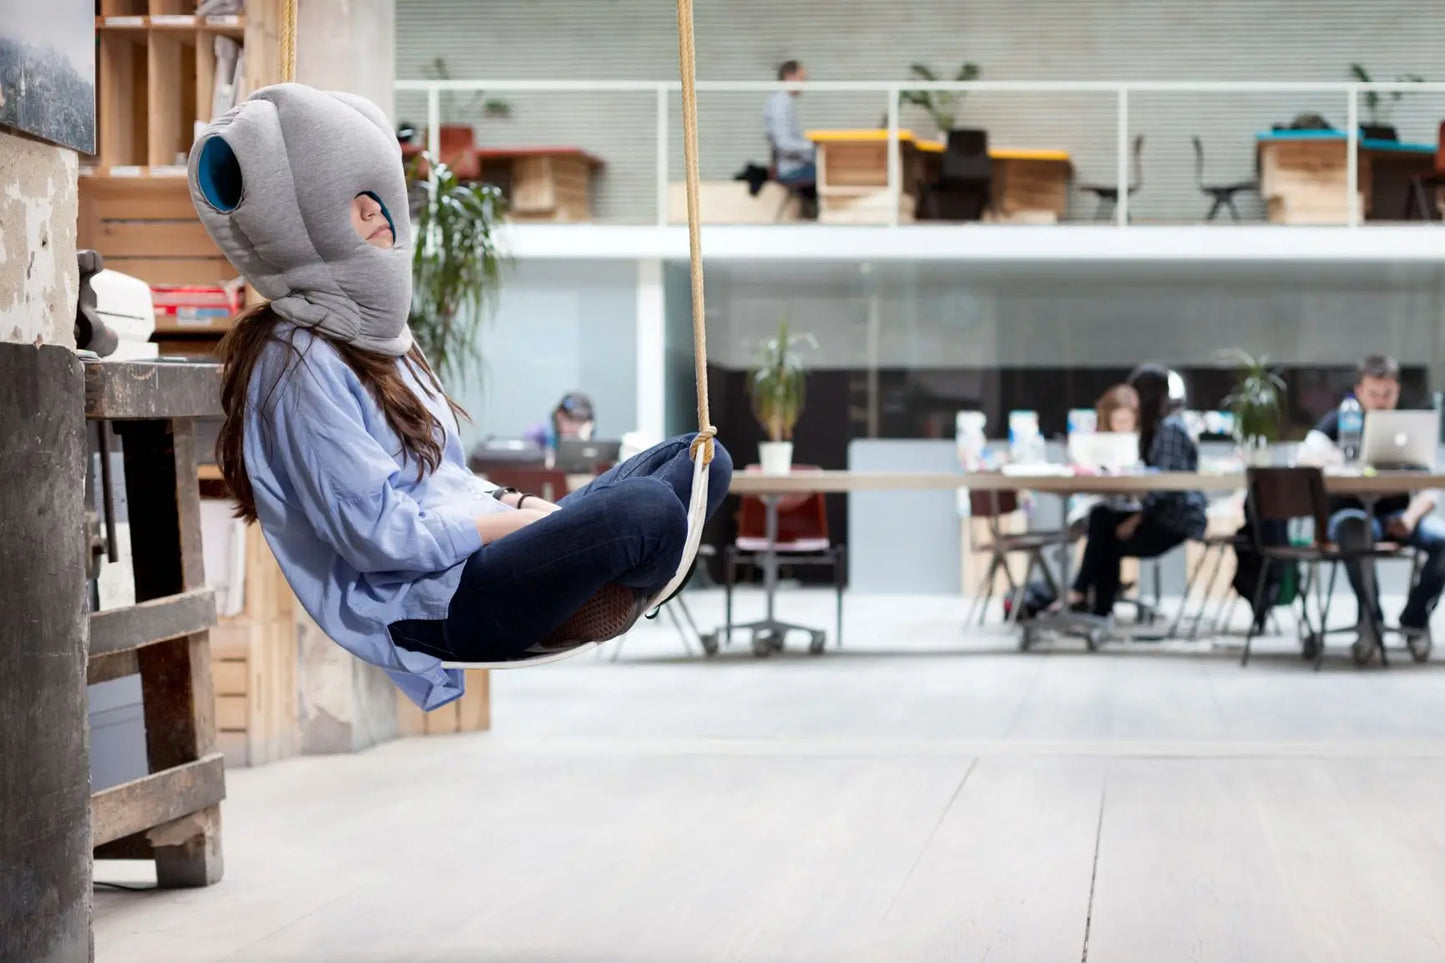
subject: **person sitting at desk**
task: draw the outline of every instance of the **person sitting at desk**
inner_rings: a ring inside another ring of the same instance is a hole
[[[1399,620],[1402,634],[1420,636],[1427,634],[1430,614],[1445,585],[1445,521],[1432,514],[1439,500],[1437,491],[1423,491],[1412,497],[1407,494],[1387,495],[1375,501],[1371,517],[1360,498],[1331,497],[1328,539],[1343,549],[1364,548],[1378,540],[1389,539],[1423,550],[1427,556],[1418,582],[1411,590]],[[1359,364],[1352,394],[1364,412],[1396,409],[1401,392],[1399,362],[1385,355],[1370,355]],[[1383,623],[1373,564],[1366,565],[1354,560],[1345,566],[1359,605],[1359,646],[1374,651]],[[1339,448],[1339,410],[1328,412],[1302,442],[1300,461],[1321,464],[1338,463],[1344,460]]]
[[[590,441],[595,427],[595,419],[592,403],[587,395],[575,391],[567,394],[560,400],[550,415],[550,426],[539,424],[527,430],[523,437],[536,443],[540,448],[547,449],[552,447],[558,439],[569,438]]]
[[[1126,557],[1154,558],[1187,540],[1203,538],[1207,521],[1207,501],[1202,491],[1172,491],[1147,493],[1138,510],[1120,508],[1104,502],[1090,510],[1085,551],[1069,597],[1070,607],[1078,611],[1087,605],[1094,615],[1106,617],[1111,613],[1119,590],[1121,560]],[[1144,364],[1135,369],[1127,381],[1138,395],[1139,454],[1145,465],[1159,471],[1193,472],[1198,470],[1198,447],[1178,412],[1177,389],[1171,385],[1171,371],[1157,364]]]
[[[779,90],[770,95],[764,110],[765,132],[772,154],[776,180],[782,185],[792,187],[811,187],[816,181],[815,146],[803,134],[798,120],[794,101],[800,92],[796,90]],[[777,69],[778,80],[786,82],[804,82],[807,78],[806,70],[797,60],[788,60]]]
[[[1125,434],[1138,432],[1139,396],[1132,386],[1126,383],[1119,383],[1106,390],[1097,400],[1095,408],[1097,431],[1102,433]],[[1077,537],[1081,537],[1084,533],[1088,517],[1093,508],[1101,504],[1108,504],[1121,509],[1127,509],[1137,504],[1135,500],[1121,497],[1107,498],[1091,495],[1070,496],[1068,507],[1068,529]]]

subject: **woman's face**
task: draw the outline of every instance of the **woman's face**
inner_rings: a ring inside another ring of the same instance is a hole
[[[1109,415],[1109,423],[1106,427],[1107,431],[1124,433],[1137,431],[1138,425],[1137,413],[1134,409],[1127,407],[1119,407],[1112,410]]]
[[[362,193],[353,198],[350,213],[352,225],[357,234],[373,247],[388,249],[393,247],[395,239],[390,222],[383,211],[382,205],[370,194]]]

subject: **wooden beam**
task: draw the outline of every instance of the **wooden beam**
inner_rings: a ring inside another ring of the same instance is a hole
[[[131,675],[138,674],[139,670],[135,650],[128,650],[101,656],[92,656],[88,662],[87,685],[94,685]]]
[[[96,847],[93,854],[93,859],[140,860],[150,860],[154,858],[154,849],[146,835],[142,832],[120,838]]]
[[[224,799],[224,762],[220,753],[211,753],[198,760],[106,789],[91,795],[92,846],[98,846],[155,828],[216,805]]]
[[[149,419],[216,418],[222,415],[220,404],[220,365],[205,363],[169,363],[137,361],[133,362],[93,362],[85,364],[86,416],[91,419]]]
[[[213,589],[206,587],[117,609],[94,613],[90,617],[90,658],[94,658],[200,632],[217,624]]]

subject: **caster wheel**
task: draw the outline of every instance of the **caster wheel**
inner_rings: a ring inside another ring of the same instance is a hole
[[[1429,661],[1432,650],[1432,639],[1428,636],[1416,636],[1406,635],[1407,646],[1414,661],[1418,663],[1425,663]]]
[[[822,632],[813,632],[810,639],[809,650],[810,654],[817,655],[821,655],[825,651],[826,643],[826,635]]]
[[[1313,661],[1320,656],[1323,645],[1323,641],[1319,634],[1315,633],[1310,633],[1301,639],[1301,656],[1306,661]]]
[[[715,656],[719,650],[717,635],[713,633],[700,634],[700,640],[703,651],[708,657]]]
[[[765,658],[777,651],[781,651],[781,643],[775,639],[773,633],[765,631],[754,632],[752,639],[752,649],[755,657]]]
[[[1027,625],[1022,627],[1019,640],[1019,645],[1020,651],[1028,652],[1037,641],[1037,630],[1032,626]]]
[[[1086,648],[1090,651],[1097,651],[1102,645],[1106,636],[1102,629],[1090,629],[1085,637]]]

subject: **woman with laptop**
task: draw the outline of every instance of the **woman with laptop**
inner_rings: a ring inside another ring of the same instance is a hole
[[[1068,599],[1070,608],[1103,617],[1110,616],[1120,588],[1120,566],[1124,557],[1151,558],[1161,555],[1190,538],[1203,538],[1206,526],[1206,498],[1201,491],[1147,493],[1137,509],[1102,503],[1090,510],[1086,548]],[[1183,406],[1168,369],[1153,363],[1138,366],[1127,381],[1138,397],[1139,456],[1146,466],[1159,471],[1197,471],[1199,449],[1178,411]]]
[[[1408,636],[1428,635],[1429,616],[1445,585],[1445,521],[1433,514],[1439,493],[1425,490],[1413,496],[1407,494],[1387,495],[1376,500],[1370,513],[1360,499],[1352,497],[1331,497],[1328,539],[1343,548],[1363,548],[1381,540],[1391,540],[1422,550],[1426,557],[1418,582],[1412,587],[1400,618],[1400,630]],[[1396,411],[1401,393],[1399,362],[1385,355],[1370,355],[1360,363],[1351,395],[1366,416],[1363,460],[1375,467],[1387,467],[1378,461],[1401,461],[1388,454],[1376,454],[1369,449],[1375,448],[1371,420],[1379,421],[1372,413]],[[1358,647],[1367,652],[1377,649],[1383,622],[1373,564],[1350,562],[1345,565],[1360,606]],[[1340,436],[1340,411],[1336,409],[1326,414],[1301,444],[1300,462],[1329,463],[1343,461],[1338,447]],[[1425,420],[1434,425],[1432,437],[1421,439],[1431,457],[1438,442],[1438,421]],[[1388,443],[1411,433],[1397,430],[1379,438]]]

